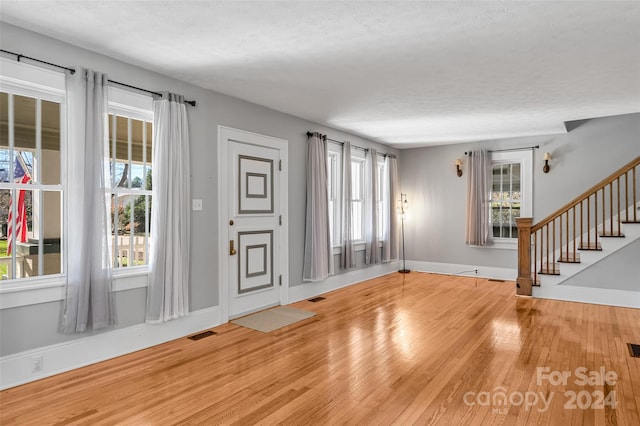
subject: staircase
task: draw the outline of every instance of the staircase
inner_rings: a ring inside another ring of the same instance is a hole
[[[640,190],[637,177],[640,172],[640,156],[632,161],[538,223],[533,226],[531,217],[516,219],[519,233],[517,294],[556,299],[636,307],[640,308],[640,274],[636,274],[636,269],[640,270],[640,258],[635,241],[640,240]],[[583,286],[581,280],[590,268],[610,257],[615,253],[629,257],[634,265],[629,265],[629,281],[638,285],[618,286],[603,282],[601,286],[591,284]]]

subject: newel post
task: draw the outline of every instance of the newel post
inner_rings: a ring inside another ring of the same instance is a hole
[[[518,230],[518,272],[516,293],[519,295],[532,296],[532,281],[531,258],[531,236],[532,218],[516,218],[516,223]]]

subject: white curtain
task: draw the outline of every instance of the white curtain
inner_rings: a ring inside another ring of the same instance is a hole
[[[327,149],[326,142],[319,133],[315,133],[308,139],[307,164],[306,222],[303,280],[308,281],[322,281],[332,273],[333,267],[333,258],[331,252],[329,221],[327,165]]]
[[[342,168],[342,183],[341,206],[341,222],[342,226],[341,239],[341,267],[345,269],[355,267],[355,251],[352,234],[353,230],[352,203],[352,176],[351,151],[350,142],[346,141],[343,145]]]
[[[489,238],[489,202],[488,198],[490,194],[490,154],[485,150],[477,150],[471,152],[468,160],[468,172],[467,201],[466,244],[471,245],[483,246],[488,244]]]
[[[365,231],[365,264],[374,264],[380,262],[380,251],[378,245],[379,236],[378,233],[378,202],[377,197],[379,184],[378,179],[377,151],[373,148],[370,148],[367,153],[368,156],[365,170],[367,178],[366,194],[366,201],[365,210],[366,214]]]
[[[153,103],[154,121],[153,127],[152,212],[151,217],[150,272],[147,296],[146,323],[159,323],[185,316],[189,313],[188,307],[190,232],[190,155],[186,107],[182,95],[167,94],[161,99],[155,99]]]
[[[399,255],[399,230],[397,206],[399,202],[400,196],[397,172],[397,158],[393,155],[387,155],[385,159],[383,197],[384,195],[385,205],[383,221],[383,229],[384,229],[382,257],[383,262],[387,262],[398,259]]]
[[[69,228],[67,244],[68,268],[62,324],[62,331],[66,333],[80,332],[104,328],[116,322],[115,306],[113,298],[109,243],[111,237],[110,216],[108,211],[110,198],[104,183],[109,181],[105,154],[108,141],[107,120],[107,91],[108,79],[105,74],[78,67],[75,73],[66,75],[68,131],[68,165],[66,173],[68,185],[67,195],[67,221]]]

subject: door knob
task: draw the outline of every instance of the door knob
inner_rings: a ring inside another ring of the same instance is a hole
[[[236,253],[236,251],[234,247],[234,240],[230,240],[229,245],[229,252],[231,256],[235,255]]]

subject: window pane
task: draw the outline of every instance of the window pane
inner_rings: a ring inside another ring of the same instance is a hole
[[[377,202],[377,228],[378,240],[382,240],[384,236],[384,214],[383,207],[384,209],[384,204],[383,200],[381,200]]]
[[[8,126],[8,94],[3,92],[0,95],[0,182],[9,182],[9,164],[11,163],[11,159],[9,159],[9,153],[8,149],[9,145]]]
[[[146,151],[147,135],[144,133],[145,125],[142,121],[131,119],[131,128],[132,132],[131,136],[132,152],[131,179],[132,179],[131,186],[133,188],[145,189],[147,185],[145,182],[145,166],[151,162],[151,157],[147,155]]]
[[[6,207],[7,211],[7,256],[15,252],[16,262],[15,278],[19,278],[37,275],[37,244],[36,251],[32,250],[32,246],[33,240],[30,240],[33,223],[33,193],[29,190],[13,190],[8,198],[9,203]],[[36,263],[34,264],[34,254]]]
[[[132,243],[133,243],[133,257],[131,266],[137,266],[146,264],[147,260],[148,240],[147,242],[148,229],[148,225],[150,217],[151,200],[151,196],[141,195],[133,197],[133,213],[134,219]]]
[[[8,213],[10,209],[11,201],[11,190],[2,189],[0,192],[0,222],[2,225],[1,233],[2,237],[0,240],[0,275],[1,279],[11,279],[11,257],[7,257],[7,251],[8,241],[7,237],[8,233]]]
[[[132,163],[131,168],[131,172],[132,180],[131,187],[133,188],[142,189],[144,185],[144,168],[143,164]]]
[[[44,192],[42,196],[42,205],[40,199],[40,190],[0,190],[0,208],[2,220],[2,233],[3,239],[0,240],[0,278],[5,279],[34,277],[40,275],[40,262],[42,262],[42,275],[57,274],[61,272],[61,262],[60,249],[61,245],[60,218],[60,193],[56,191]],[[43,231],[38,230],[41,219],[44,227]],[[51,212],[48,216],[40,217],[44,211]],[[15,218],[12,205],[15,201]],[[39,247],[42,238],[42,249]],[[13,264],[15,255],[15,270]]]
[[[352,200],[360,200],[362,191],[362,167],[363,163],[359,161],[352,161]]]
[[[4,92],[0,92],[0,147],[5,149],[9,146],[8,137],[8,94]]]
[[[61,184],[60,129],[60,104],[47,101],[41,101],[42,121],[41,160],[41,175],[38,179],[40,183],[50,185],[56,185]]]
[[[131,242],[130,237],[130,223],[132,196],[128,194],[120,194],[112,197],[112,226],[114,230],[113,241],[113,251],[114,267],[124,267],[129,266],[128,257]]]
[[[28,149],[35,150],[36,146],[36,99],[17,95],[14,95],[14,145],[16,149]]]
[[[146,161],[145,188],[147,190],[152,190],[152,129],[152,123],[146,123]]]
[[[130,176],[128,150],[128,121],[126,117],[116,116],[114,123],[113,115],[109,115],[109,148],[111,163],[110,169],[112,184],[113,187],[128,188]],[[114,134],[116,138],[114,144]]]
[[[362,213],[363,215],[362,206],[362,202],[358,201],[352,201],[352,226],[353,224],[352,233],[352,240],[363,240],[362,225]]]
[[[520,216],[520,206],[521,194],[520,189],[521,175],[521,165],[518,163],[511,163],[507,164],[493,165],[493,174],[491,198],[491,220],[493,231],[493,236],[500,238],[517,238],[517,232],[515,224],[515,218]]]

